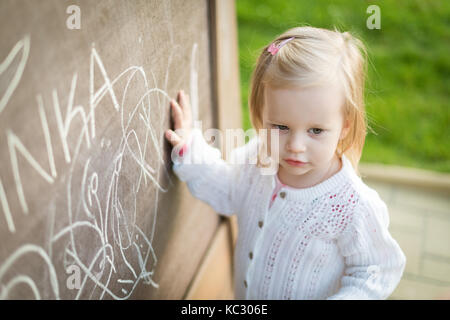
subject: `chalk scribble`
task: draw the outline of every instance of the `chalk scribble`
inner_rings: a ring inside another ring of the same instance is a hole
[[[71,265],[77,265],[82,272],[81,285],[74,298],[101,298],[128,299],[140,282],[159,288],[153,277],[158,260],[153,247],[159,193],[169,190],[160,184],[161,171],[165,175],[162,132],[164,120],[156,124],[151,120],[155,114],[166,115],[170,98],[166,92],[171,55],[168,59],[167,72],[164,77],[163,84],[159,87],[152,72],[152,86],[143,68],[139,66],[131,66],[112,79],[93,43],[90,54],[89,69],[89,108],[76,104],[76,94],[80,76],[75,71],[71,79],[66,107],[61,105],[62,94],[55,89],[50,90],[51,105],[46,108],[43,97],[46,93],[36,94],[37,117],[43,132],[47,163],[39,163],[18,135],[5,127],[7,146],[0,146],[9,154],[10,166],[14,180],[14,186],[4,186],[0,172],[0,200],[3,213],[0,218],[1,223],[6,223],[11,238],[20,233],[15,223],[15,215],[32,216],[23,183],[28,178],[22,174],[19,159],[23,159],[48,185],[59,185],[58,213],[53,202],[49,204],[47,216],[50,233],[44,246],[28,243],[24,243],[8,255],[4,261],[0,261],[0,299],[7,299],[18,286],[27,288],[36,299],[45,298],[60,299],[66,282],[63,274],[55,270],[64,270]],[[9,68],[16,57],[21,57],[15,73],[0,101],[0,118],[19,83],[26,66],[31,46],[31,38],[27,35],[17,42],[0,66],[0,81],[3,72]],[[190,94],[196,120],[198,117],[198,70],[197,44],[193,43],[191,54],[190,79]],[[97,127],[100,106],[119,125],[121,132],[109,132],[107,126]],[[15,267],[31,258],[35,269],[46,271],[47,277],[13,272]],[[15,190],[21,210],[12,210],[5,191],[7,187]],[[150,194],[154,195],[153,205],[146,209],[140,208],[138,199]],[[148,214],[144,232],[139,224],[137,214],[143,210],[152,210]],[[55,153],[63,154],[66,167],[59,173],[55,160]],[[48,113],[53,111],[57,128],[49,128]],[[95,89],[99,79],[103,85]],[[7,166],[3,164],[1,170],[7,170]],[[117,275],[129,275],[125,279]],[[82,126],[74,126],[75,121]]]

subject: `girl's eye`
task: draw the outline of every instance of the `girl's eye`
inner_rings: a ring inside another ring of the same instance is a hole
[[[324,130],[317,128],[313,128],[309,130],[314,134],[315,135],[321,134],[320,133]]]
[[[274,125],[276,124],[272,125],[274,127],[280,130],[288,130],[288,127],[284,125]]]

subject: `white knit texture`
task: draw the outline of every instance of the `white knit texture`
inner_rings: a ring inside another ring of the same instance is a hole
[[[280,189],[271,208],[269,209],[270,198],[275,186],[275,176],[262,174],[254,164],[231,164],[221,159],[220,151],[208,145],[199,130],[194,130],[186,153],[180,158],[175,147],[173,154],[173,170],[180,180],[185,181],[192,195],[209,204],[217,213],[228,216],[237,214],[239,234],[235,250],[235,295],[237,299],[386,299],[394,290],[400,281],[406,262],[404,253],[388,231],[389,219],[387,207],[374,190],[365,185],[356,174],[347,158],[343,156],[341,170],[330,178],[310,188],[299,189],[284,187]],[[256,137],[244,146],[233,151],[231,159],[247,159],[256,152]]]

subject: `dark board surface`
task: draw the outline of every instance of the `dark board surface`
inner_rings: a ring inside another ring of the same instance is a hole
[[[139,0],[126,1],[0,0],[0,281],[0,299],[72,299],[183,298],[218,223],[218,217],[210,212],[209,207],[192,198],[184,185],[180,183],[170,170],[170,149],[163,137],[163,131],[170,126],[169,101],[180,88],[190,93],[195,118],[202,120],[203,128],[213,127],[209,16],[207,1],[159,1]],[[67,23],[75,12],[65,10],[74,3],[80,10],[80,29],[69,29]]]

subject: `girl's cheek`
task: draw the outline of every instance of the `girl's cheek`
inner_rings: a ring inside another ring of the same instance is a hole
[[[272,155],[274,150],[278,149],[278,151],[281,147],[282,141],[282,137],[279,136],[281,135],[273,134],[271,136],[270,130],[268,133],[267,139],[268,153]]]
[[[278,154],[280,155],[281,153],[285,148],[287,141],[287,135],[280,135],[276,141],[273,141],[272,144],[272,149],[277,150],[278,150]]]
[[[333,155],[335,151],[334,144],[331,142],[326,140],[326,139],[324,140],[317,140],[312,144],[311,149],[314,153],[314,154],[319,155],[319,158],[327,159],[332,153]]]

